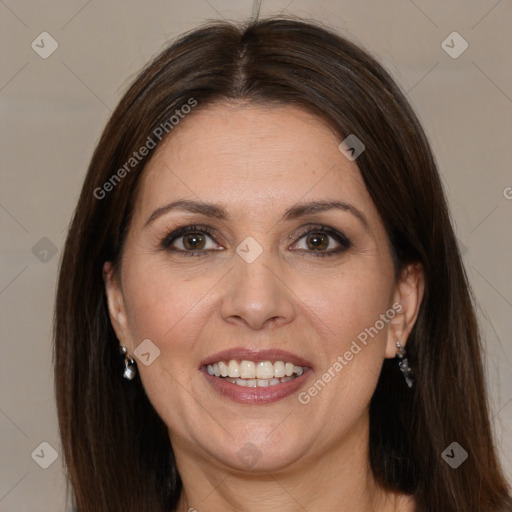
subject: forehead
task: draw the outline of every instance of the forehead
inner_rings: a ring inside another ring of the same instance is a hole
[[[340,138],[329,125],[317,117],[299,108],[291,106],[269,106],[241,105],[233,106],[218,104],[198,109],[186,118],[181,123],[159,147],[143,173],[136,203],[138,213],[149,214],[151,209],[178,198],[196,199],[224,204],[236,215],[257,209],[261,213],[269,213],[286,207],[298,201],[324,198],[350,201],[371,214],[376,213],[356,164],[346,158],[338,149]]]

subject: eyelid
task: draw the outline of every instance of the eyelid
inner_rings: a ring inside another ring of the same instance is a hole
[[[302,250],[301,251],[315,254],[316,255],[327,255],[340,253],[349,249],[352,245],[351,240],[343,233],[334,228],[320,224],[316,225],[309,225],[301,230],[298,234],[290,236],[293,238],[295,244],[308,234],[313,233],[321,232],[335,239],[339,245],[339,247],[334,249],[324,251]]]
[[[193,224],[176,228],[170,231],[171,232],[166,231],[167,234],[163,237],[160,244],[162,248],[167,249],[178,239],[188,234],[197,232],[204,233],[213,241],[218,244],[217,238],[222,239],[222,235],[218,234],[216,230],[206,225]],[[187,252],[191,253],[193,251],[184,251],[177,249],[176,252]]]
[[[324,232],[333,236],[338,237],[345,240],[346,242],[350,241],[343,233],[332,227],[321,224],[311,224],[303,227],[299,233],[291,236],[295,241],[312,232]]]

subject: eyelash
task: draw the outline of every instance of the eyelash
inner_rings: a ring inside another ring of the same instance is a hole
[[[171,244],[178,239],[192,233],[197,233],[206,234],[215,241],[214,236],[214,232],[206,226],[195,225],[191,225],[179,228],[165,236],[162,240],[160,245],[163,250],[169,251],[180,254],[184,256],[202,256],[206,255],[206,251],[187,251],[180,249],[175,249],[171,248]],[[294,244],[305,236],[312,233],[323,233],[335,238],[340,245],[337,249],[331,250],[327,252],[323,251],[305,250],[301,250],[311,253],[316,257],[321,257],[332,256],[343,252],[350,248],[352,244],[350,240],[343,234],[331,228],[321,225],[312,227],[310,226],[298,234],[294,239]]]

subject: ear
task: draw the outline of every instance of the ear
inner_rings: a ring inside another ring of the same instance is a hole
[[[105,262],[103,268],[103,277],[108,306],[110,320],[120,344],[127,346],[128,352],[131,353],[132,341],[125,307],[123,294],[119,277],[115,271],[111,262]]]
[[[425,280],[423,266],[419,263],[414,263],[406,266],[401,273],[399,278],[396,284],[393,299],[393,309],[396,313],[389,326],[386,350],[386,358],[395,358],[397,351],[396,342],[399,341],[404,347],[417,318],[423,297]]]

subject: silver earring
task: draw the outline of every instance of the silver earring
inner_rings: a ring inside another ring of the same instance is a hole
[[[127,350],[126,346],[121,346],[120,349],[121,354],[124,355],[124,366],[123,377],[128,380],[132,380],[136,374],[136,368],[134,359],[127,354]]]
[[[408,387],[412,387],[414,382],[412,375],[413,373],[411,368],[410,368],[408,360],[406,356],[406,352],[405,347],[401,345],[397,339],[396,344],[398,350],[396,356],[400,359],[399,363],[399,367],[404,377]]]

